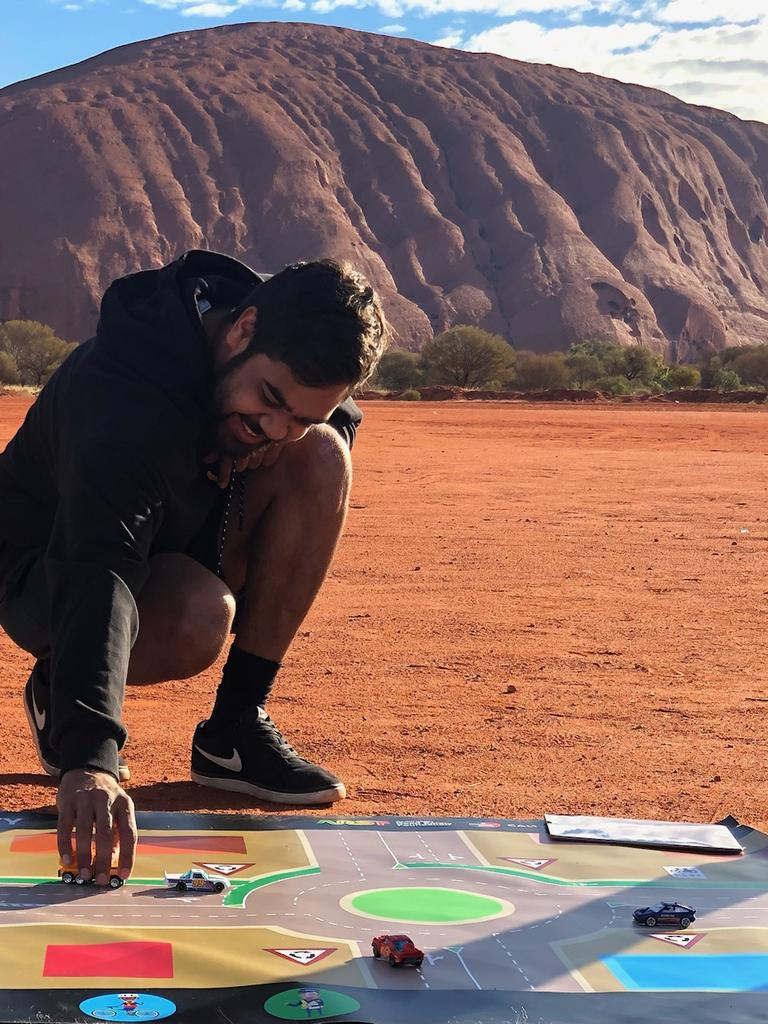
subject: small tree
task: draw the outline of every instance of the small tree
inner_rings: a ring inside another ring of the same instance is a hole
[[[571,350],[565,360],[570,375],[571,381],[576,387],[583,388],[592,383],[603,374],[602,364],[596,356],[581,352]]]
[[[728,368],[737,374],[745,384],[764,388],[768,387],[768,345],[760,345],[739,354],[729,363]]]
[[[548,390],[569,386],[569,371],[562,353],[537,354],[533,353],[518,353],[515,384],[522,391]]]
[[[646,384],[658,376],[665,368],[663,360],[649,349],[642,346],[632,346],[624,349],[624,367],[623,374],[628,380]]]
[[[10,353],[0,350],[0,384],[20,384],[20,379],[16,363],[13,357]]]
[[[494,381],[506,381],[512,376],[515,360],[514,350],[505,339],[476,327],[460,325],[439,334],[422,348],[422,363],[430,383],[452,385],[467,388],[484,388]]]
[[[728,391],[739,390],[744,386],[743,382],[737,373],[731,369],[727,368],[717,368],[711,375],[711,381],[710,386],[722,391]]]
[[[42,386],[75,346],[58,338],[50,327],[37,321],[8,321],[0,326],[0,349],[14,358],[21,384],[38,387]]]
[[[569,351],[569,356],[578,355],[590,356],[597,360],[600,367],[600,371],[597,376],[625,375],[626,364],[625,360],[627,349],[614,341],[600,340],[591,340],[572,344]]]
[[[671,390],[683,388],[698,388],[701,384],[701,374],[699,370],[693,366],[683,365],[675,365],[667,368],[662,381],[664,387]]]
[[[601,377],[595,382],[594,387],[599,391],[605,394],[612,395],[625,395],[630,393],[632,389],[630,382],[625,376],[619,375]]]
[[[377,367],[374,382],[387,390],[400,391],[417,387],[423,380],[423,374],[420,368],[420,360],[418,355],[412,352],[396,348],[392,348],[384,353]]]

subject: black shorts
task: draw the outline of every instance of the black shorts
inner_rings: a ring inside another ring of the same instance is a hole
[[[2,571],[0,582],[0,625],[16,645],[38,658],[50,657],[50,597],[44,565],[45,549],[14,549],[6,542],[0,541],[0,564]],[[217,574],[222,523],[228,494],[223,490],[201,529],[188,546],[185,553],[213,573]],[[348,446],[351,442],[340,428],[339,433]]]

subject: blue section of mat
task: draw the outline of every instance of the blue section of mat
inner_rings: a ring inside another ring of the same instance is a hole
[[[623,955],[604,957],[603,962],[624,987],[631,990],[673,990],[686,991],[707,990],[711,991],[722,990],[747,992],[752,991],[768,991],[768,954],[740,954],[702,955],[680,950],[679,955]]]

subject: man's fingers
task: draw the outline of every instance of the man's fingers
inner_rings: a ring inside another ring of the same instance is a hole
[[[88,881],[92,876],[91,870],[93,829],[94,819],[93,810],[90,804],[85,805],[81,802],[77,810],[76,831],[77,866],[81,877]]]
[[[97,884],[104,885],[108,883],[108,876],[111,865],[112,847],[112,815],[105,798],[100,803],[95,812],[96,826],[95,857],[93,863],[93,872]]]
[[[118,867],[120,877],[125,881],[130,875],[134,866],[137,841],[137,829],[133,801],[125,794],[113,806],[113,815],[117,830],[120,850]]]
[[[67,801],[64,806],[60,807],[58,815],[57,836],[58,851],[61,863],[67,867],[72,866],[75,862],[72,834],[75,822],[71,804]]]

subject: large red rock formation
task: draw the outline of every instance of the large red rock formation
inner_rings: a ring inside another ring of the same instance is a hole
[[[438,48],[418,42],[313,25],[261,23],[187,32],[135,44],[0,91],[0,319],[21,317],[45,320],[67,338],[84,338],[94,327],[100,295],[113,276],[165,262],[187,247],[208,247],[234,254],[260,270],[274,269],[296,259],[332,255],[352,258],[382,291],[402,344],[416,349],[432,331],[457,323],[475,323],[508,337],[516,347],[548,351],[588,337],[610,337],[688,359],[701,349],[768,339],[767,173],[768,127],[708,108],[689,105],[660,92],[557,68]]]

